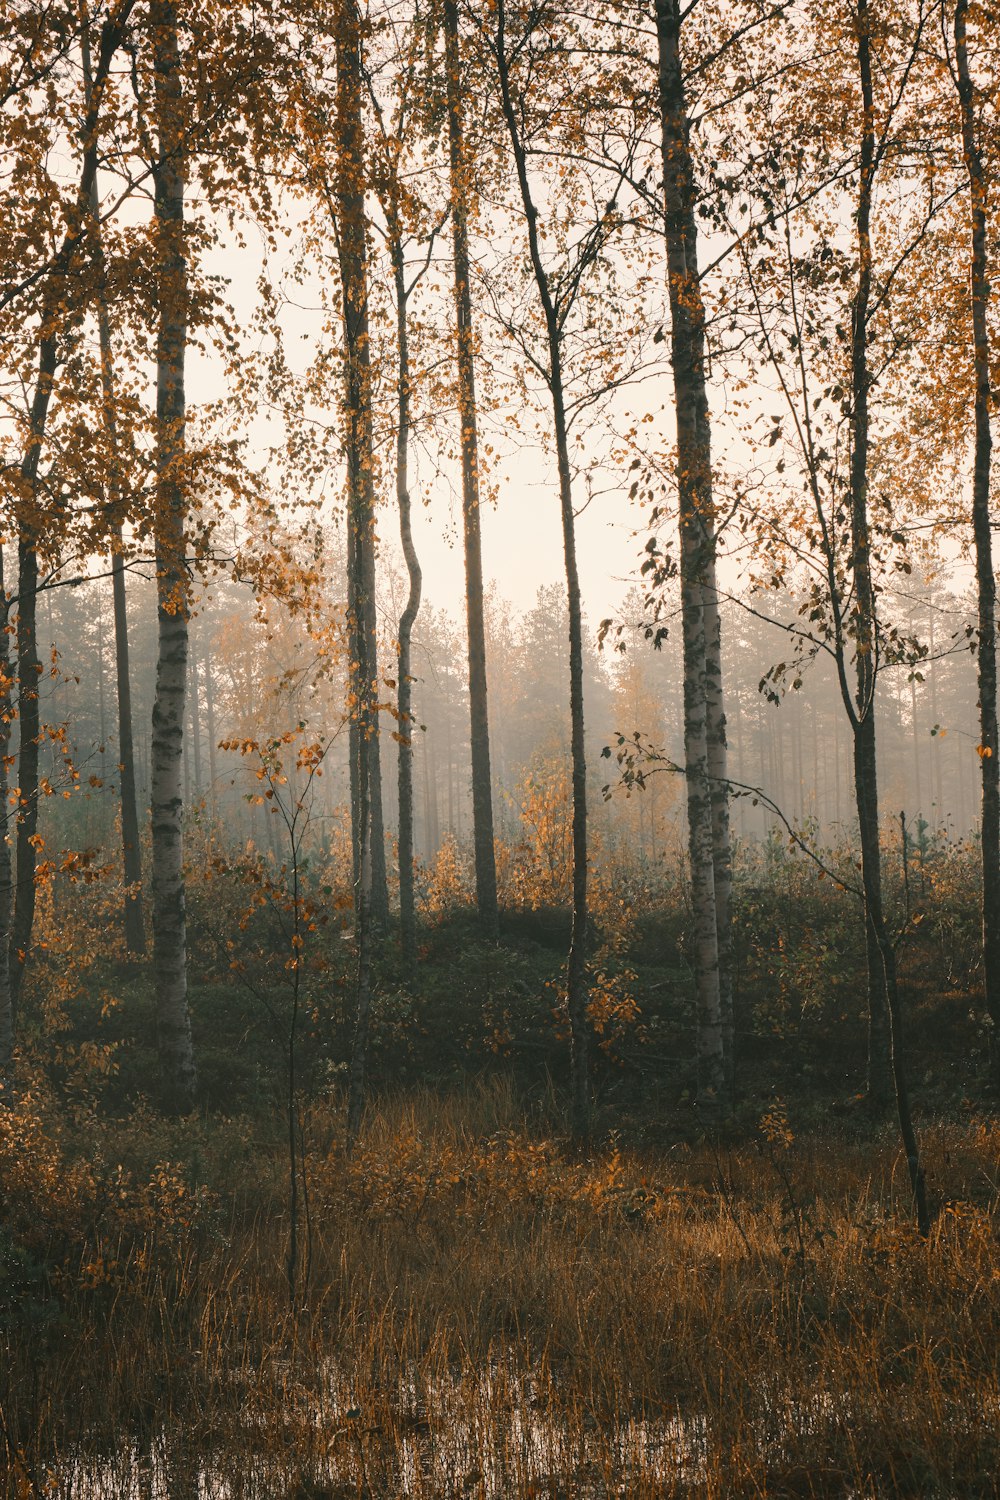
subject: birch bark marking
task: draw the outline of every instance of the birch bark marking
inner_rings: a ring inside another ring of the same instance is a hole
[[[364,196],[364,156],[360,24],[355,0],[343,0],[337,16],[335,42],[337,70],[337,151],[336,198],[339,221],[337,238],[342,281],[348,519],[348,610],[350,618],[352,716],[357,727],[352,737],[355,881],[359,885],[365,835],[359,819],[370,818],[371,918],[380,931],[387,925],[388,909],[377,707],[377,643],[375,597],[375,516],[374,445],[372,432],[367,230]],[[357,763],[367,758],[367,796],[362,799]]]
[[[722,985],[721,957],[729,958],[730,871],[725,725],[720,662],[721,629],[715,585],[710,443],[704,361],[704,314],[697,262],[697,245],[693,214],[693,181],[680,54],[680,11],[676,0],[656,0],[660,118],[676,429],[684,676],[684,736],[698,1015],[699,1096],[709,1107],[722,1096],[726,1080],[726,1035],[732,1031],[731,989]]]
[[[111,464],[107,488],[108,518],[112,541],[112,578],[118,724],[118,739],[124,883],[124,927],[127,952],[135,956],[144,955],[146,946],[141,885],[142,876],[135,775],[127,613],[121,513],[121,481],[118,446],[117,407],[105,260],[99,212],[99,191],[96,169],[89,196],[97,279],[97,309],[102,391],[102,417],[108,439]],[[85,23],[82,35],[82,60],[88,105],[93,91],[89,36]]]
[[[450,187],[453,240],[454,291],[457,331],[458,408],[461,433],[462,497],[465,565],[474,848],[478,912],[489,935],[497,936],[498,915],[488,709],[480,511],[479,470],[473,325],[468,238],[469,172],[465,148],[460,75],[460,59],[457,0],[444,0],[445,63],[448,107]]]
[[[165,1103],[172,1112],[185,1113],[194,1105],[195,1072],[187,997],[186,913],[183,862],[183,808],[181,774],[188,654],[190,586],[185,563],[185,362],[187,335],[188,293],[184,224],[185,146],[177,15],[173,0],[153,0],[151,17],[158,158],[153,171],[158,301],[155,538],[158,615],[158,655],[151,744],[152,921],[158,1051],[164,1078]]]
[[[975,446],[972,514],[976,559],[978,606],[978,634],[977,649],[981,769],[982,913],[985,1001],[993,1024],[991,1040],[991,1067],[994,1083],[1000,1083],[1000,749],[997,717],[996,592],[989,507],[992,440],[988,326],[987,195],[981,150],[976,128],[974,89],[969,66],[966,26],[969,0],[957,0],[954,21],[955,51],[964,158],[969,178],[971,205],[971,245],[970,286],[975,386]]]

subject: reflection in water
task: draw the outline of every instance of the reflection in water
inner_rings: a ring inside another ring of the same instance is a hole
[[[242,1424],[215,1451],[192,1457],[182,1432],[162,1431],[146,1449],[125,1445],[110,1459],[79,1456],[52,1477],[51,1494],[79,1500],[327,1500],[466,1497],[470,1500],[513,1500],[517,1496],[573,1497],[577,1500],[616,1500],[681,1492],[703,1472],[705,1427],[703,1419],[639,1419],[607,1424],[588,1411],[554,1409],[552,1381],[543,1385],[499,1365],[475,1379],[465,1376],[401,1384],[392,1396],[384,1391],[377,1410],[363,1411],[332,1370],[322,1409],[295,1413],[280,1432],[270,1431],[248,1404]]]

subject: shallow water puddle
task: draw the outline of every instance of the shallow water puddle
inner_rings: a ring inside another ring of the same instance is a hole
[[[403,1383],[392,1402],[382,1400],[377,1418],[354,1405],[333,1374],[330,1403],[313,1414],[303,1440],[280,1454],[260,1420],[249,1415],[242,1440],[196,1462],[186,1458],[183,1434],[163,1432],[149,1451],[123,1447],[112,1459],[78,1458],[51,1476],[48,1493],[62,1500],[242,1500],[450,1500],[512,1500],[516,1497],[543,1497],[552,1500],[611,1500],[668,1494],[693,1482],[703,1471],[707,1432],[704,1419],[630,1419],[624,1423],[601,1423],[588,1413],[553,1411],[527,1378],[498,1368],[485,1377],[437,1380],[430,1386]]]

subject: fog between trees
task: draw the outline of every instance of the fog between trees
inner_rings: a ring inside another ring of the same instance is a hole
[[[472,876],[481,933],[494,940],[505,900],[570,906],[567,976],[573,1134],[590,1133],[591,878],[605,860],[632,863],[653,892],[680,873],[689,882],[699,1101],[721,1110],[735,1080],[733,901],[741,847],[779,842],[823,870],[858,845],[858,878],[835,877],[856,896],[868,970],[868,1093],[879,1108],[895,1093],[917,1199],[921,1180],[896,1026],[896,950],[882,865],[892,850],[921,864],[980,833],[986,1011],[1000,1018],[1000,957],[991,941],[1000,898],[990,467],[993,21],[976,7],[779,5],[609,6],[310,3],[247,15],[121,0],[96,14],[11,5],[3,75],[9,167],[3,326],[7,506],[5,724],[10,727],[9,876],[1,863],[3,1068],[12,1079],[11,1025],[32,960],[36,892],[79,865],[114,881],[116,828],[131,870],[124,892],[132,957],[141,952],[140,904],[149,915],[164,1096],[183,1114],[195,1100],[185,882],[199,863],[252,852],[267,900],[291,900],[291,981],[298,1014],[304,860],[349,858],[353,908],[342,918],[358,959],[348,1138],[358,1133],[379,957],[399,940],[409,986],[418,985],[418,902],[464,902]],[[499,584],[484,594],[480,514],[530,473],[538,502],[558,513],[561,547],[534,608],[513,614]],[[578,537],[589,507],[613,499],[635,530],[635,585],[606,617],[584,619]],[[466,600],[433,598],[413,539],[423,510],[445,529],[460,512]],[[150,810],[147,866],[128,785]],[[956,556],[973,547],[976,585]]]
[[[227,0],[0,0],[0,1024],[0,1496],[445,1497],[651,1500],[995,1494],[998,1469],[1000,811],[992,449],[997,379],[998,11],[973,0]]]

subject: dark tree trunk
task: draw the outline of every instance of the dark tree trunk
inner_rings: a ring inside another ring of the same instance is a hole
[[[357,1137],[363,1108],[369,1034],[373,929],[385,930],[388,910],[378,748],[376,617],[375,612],[375,517],[374,452],[371,419],[371,383],[362,123],[360,26],[355,0],[344,0],[337,17],[336,44],[339,159],[336,187],[339,251],[342,283],[345,362],[345,401],[348,514],[348,589],[352,710],[352,797],[357,949],[357,1013],[350,1068],[347,1137],[349,1149]]]
[[[869,1041],[869,1093],[874,1105],[881,1108],[893,1086],[902,1141],[905,1149],[919,1230],[925,1235],[930,1229],[923,1169],[911,1114],[905,1069],[895,950],[885,921],[880,857],[875,715],[878,651],[874,588],[872,579],[868,509],[869,397],[868,324],[872,283],[871,208],[876,163],[875,116],[867,0],[859,0],[857,11],[857,44],[863,107],[859,189],[856,221],[859,262],[858,284],[852,311],[851,374],[851,514],[856,676],[856,694],[853,717],[855,793],[859,822],[869,973],[870,1030]]]
[[[503,111],[512,147],[527,230],[531,265],[545,321],[549,364],[547,377],[551,399],[557,461],[568,611],[572,787],[573,898],[571,939],[568,960],[568,1013],[571,1037],[572,1126],[575,1139],[583,1143],[590,1132],[589,1060],[591,1025],[588,1013],[587,956],[588,928],[588,846],[583,684],[582,608],[577,562],[569,440],[562,366],[562,327],[541,253],[537,210],[532,199],[524,144],[512,96],[501,5],[499,34],[496,53]]]
[[[396,297],[398,358],[396,484],[401,543],[409,580],[408,598],[398,625],[397,675],[398,749],[397,779],[398,787],[398,854],[401,945],[404,963],[412,984],[416,976],[416,936],[414,870],[413,737],[411,652],[412,632],[420,608],[422,576],[413,541],[408,476],[409,442],[411,411],[407,293],[401,229],[397,205],[393,203],[389,228]]]
[[[151,13],[155,98],[159,154],[154,170],[158,306],[155,536],[158,612],[158,651],[151,754],[152,898],[153,953],[158,1045],[166,1107],[173,1113],[187,1113],[194,1103],[195,1071],[187,997],[186,917],[183,863],[183,802],[181,791],[190,606],[190,586],[186,568],[185,448],[185,361],[187,336],[188,290],[184,235],[185,119],[181,86],[177,15],[173,0],[155,0]]]
[[[868,348],[868,321],[872,280],[870,224],[876,145],[867,0],[861,0],[858,9],[858,53],[864,111],[858,204],[856,217],[859,254],[859,280],[852,310],[851,382],[852,388],[850,496],[852,539],[852,569],[855,594],[854,623],[856,675],[854,730],[854,774],[865,889],[869,1006],[868,1092],[873,1108],[883,1109],[889,1101],[891,1086],[890,1038],[885,981],[878,941],[882,899],[875,730],[877,655],[874,591],[871,572],[868,506],[869,395]]]
[[[478,912],[487,934],[496,937],[498,917],[487,684],[480,512],[479,471],[473,328],[468,240],[469,180],[464,139],[457,0],[444,0],[445,58],[448,102],[451,204],[453,235],[454,290],[457,326],[458,405],[461,434],[463,530],[465,559],[474,853]]]
[[[37,649],[37,602],[39,570],[36,540],[39,525],[38,466],[58,360],[55,333],[42,337],[39,355],[38,377],[31,412],[31,434],[20,472],[30,499],[27,511],[22,513],[19,526],[16,640],[18,661],[17,680],[17,715],[19,726],[17,823],[15,855],[14,906],[10,944],[10,976],[12,1007],[16,1013],[31,941],[35,909],[36,842],[38,818],[40,714],[39,690],[42,668]]]
[[[12,909],[12,874],[10,846],[6,837],[10,819],[8,759],[13,713],[13,682],[7,626],[10,609],[10,600],[5,587],[3,549],[0,545],[0,808],[4,809],[0,829],[0,1105],[9,1105],[13,1099],[14,1079],[13,1061],[14,1019],[10,980],[10,932]]]
[[[116,667],[122,835],[125,885],[124,921],[127,951],[134,955],[144,954],[146,946],[142,891],[142,875],[135,774],[125,577],[120,530],[112,564]]]
[[[971,205],[971,305],[975,386],[975,448],[972,515],[975,545],[978,603],[978,638],[977,647],[981,770],[982,920],[985,999],[992,1026],[991,1064],[994,1083],[1000,1086],[1000,846],[1000,748],[997,715],[996,595],[989,502],[992,439],[990,421],[992,397],[990,386],[988,316],[989,305],[987,199],[981,148],[977,134],[974,89],[969,67],[966,31],[968,0],[957,0],[954,23],[955,51],[964,158],[969,177]]]

